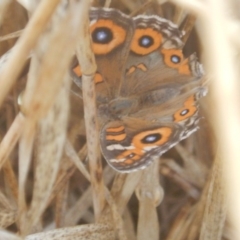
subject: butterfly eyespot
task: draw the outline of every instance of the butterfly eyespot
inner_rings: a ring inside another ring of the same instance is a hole
[[[96,28],[92,33],[92,38],[93,42],[101,44],[106,44],[112,41],[113,37],[113,33],[112,32],[109,28],[105,27],[98,27],[100,28]]]
[[[137,154],[132,153],[130,154],[125,158],[132,158]]]
[[[141,37],[138,42],[139,44],[139,46],[146,48],[148,48],[150,47],[154,44],[154,40],[151,36],[145,35]]]
[[[162,138],[162,135],[159,133],[154,133],[156,134],[152,134],[145,136],[142,140],[141,138],[141,142],[145,144],[149,143],[151,143],[149,144],[154,143],[158,141]]]
[[[173,116],[174,116],[174,120],[175,122],[179,122],[189,118],[193,116],[197,111],[197,106],[195,104],[195,99],[194,95],[193,95],[188,98],[187,98],[185,102],[183,103],[184,107],[181,108],[177,111],[175,113]]]
[[[146,55],[154,51],[161,46],[162,42],[162,35],[157,31],[151,28],[137,28],[135,31],[132,41],[131,46],[131,51],[139,55]]]
[[[183,116],[184,116],[189,113],[189,110],[187,109],[183,109],[185,110],[181,111],[180,115]]]
[[[177,64],[181,62],[181,57],[176,55],[172,55],[171,58],[171,62],[175,64]]]
[[[101,19],[97,21],[92,21],[90,25],[90,30],[93,42],[92,41],[93,52],[97,55],[103,55],[107,54],[118,47],[119,45],[123,44],[126,38],[126,30],[121,25],[115,24],[112,20],[108,19]]]
[[[184,57],[181,49],[165,49],[163,48],[160,50],[164,57],[164,61],[167,66],[173,68],[177,69],[180,74],[190,75],[191,73],[190,71],[188,59],[184,59]]]

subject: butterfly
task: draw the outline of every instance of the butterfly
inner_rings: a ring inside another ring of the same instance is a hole
[[[130,172],[145,168],[156,158],[198,129],[199,118],[198,113],[199,107],[198,100],[207,94],[207,90],[202,81],[204,74],[202,65],[198,62],[195,53],[185,58],[182,52],[184,44],[182,40],[183,34],[176,25],[166,19],[155,16],[148,16],[142,15],[134,17],[130,17],[115,9],[101,8],[92,8],[90,12],[90,31],[92,39],[92,47],[97,63],[97,71],[94,77],[100,129],[100,143],[103,156],[111,167],[120,172]],[[78,85],[81,89],[81,78],[82,74],[80,65],[75,65],[72,69]]]

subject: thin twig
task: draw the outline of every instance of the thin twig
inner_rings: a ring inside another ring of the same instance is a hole
[[[16,117],[13,123],[7,133],[3,139],[0,144],[0,170],[7,159],[8,159],[9,155],[15,146],[18,141],[20,136],[23,129],[22,127],[24,122],[25,118],[22,113],[19,113]]]
[[[8,39],[16,38],[20,36],[22,35],[20,34],[22,34],[24,30],[20,30],[6,35],[4,36],[0,36],[0,42],[3,41],[10,40]]]

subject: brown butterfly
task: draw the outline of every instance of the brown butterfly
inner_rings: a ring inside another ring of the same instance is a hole
[[[186,59],[181,51],[184,45],[182,39],[183,35],[174,23],[157,16],[138,16],[132,18],[114,9],[98,8],[93,8],[90,13],[90,30],[92,38],[92,45],[97,64],[97,71],[94,78],[96,88],[98,111],[100,126],[100,140],[102,152],[109,165],[121,172],[130,172],[144,168],[152,162],[155,157],[159,156],[198,129],[198,99],[207,94],[207,89],[203,85],[203,72],[202,65],[198,63],[195,53]],[[73,71],[78,78],[77,82],[81,89],[81,69],[78,64]]]

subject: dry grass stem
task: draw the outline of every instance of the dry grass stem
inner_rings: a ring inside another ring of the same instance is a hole
[[[186,8],[190,11],[191,11],[196,14],[200,15],[203,14],[203,15],[205,14],[207,9],[206,8],[205,4],[202,2],[198,0],[194,0],[190,1],[186,0],[170,0],[173,2],[177,4],[182,6],[182,7]]]
[[[186,193],[194,199],[199,199],[200,193],[200,191],[193,185],[195,181],[195,179],[192,175],[190,172],[190,177],[192,177],[194,178],[188,178],[189,173],[182,168],[178,165],[176,163],[173,159],[164,159],[163,162],[160,167],[161,174],[167,177],[179,185],[179,187],[183,189]]]
[[[7,187],[7,189],[12,193],[13,197],[12,201],[13,203],[11,204],[15,206],[17,205],[18,189],[18,185],[17,178],[15,174],[14,170],[10,162],[11,161],[7,161],[4,165],[3,167],[4,177]]]
[[[65,224],[65,216],[67,209],[67,203],[69,187],[69,182],[66,182],[65,186],[61,189],[61,191],[57,194],[56,199],[56,204],[55,213],[56,211],[55,218],[55,223],[57,228],[60,228],[64,226]]]
[[[88,187],[82,195],[71,208],[70,208],[66,214],[66,215],[65,219],[68,224],[66,225],[70,226],[74,225],[79,221],[92,205],[92,192],[91,187]],[[104,176],[106,176],[105,179],[104,178],[106,184],[109,184],[112,180],[115,174],[110,167],[106,167],[103,172]]]
[[[20,30],[6,35],[5,36],[1,36],[0,39],[0,41],[4,41],[12,38],[16,38],[20,37],[23,32],[23,30]]]
[[[23,132],[19,143],[19,168],[18,185],[19,191],[18,200],[19,216],[21,220],[20,219],[20,224],[25,222],[25,217],[27,208],[25,192],[25,188],[30,165],[31,161],[31,157],[34,138],[34,137],[36,130],[36,126],[35,122],[30,122],[29,120],[25,120],[22,127],[23,128]]]
[[[182,40],[183,40],[184,43],[186,43],[191,33],[191,31],[193,28],[195,24],[196,20],[196,16],[192,15],[188,15],[186,21],[185,20],[184,26],[182,26],[181,30],[185,32],[185,33]]]
[[[31,49],[33,48],[37,41],[40,34],[46,26],[47,23],[53,12],[57,6],[60,0],[54,0],[49,2],[48,0],[43,0],[40,4],[35,13],[29,22],[17,44],[14,48],[9,59],[5,65],[0,71],[0,83],[1,87],[0,94],[0,105],[2,105],[3,100],[6,96],[9,91],[16,80],[18,75],[20,72],[29,54]],[[8,79],[8,81],[5,80]]]
[[[19,113],[15,119],[12,125],[5,136],[2,140],[0,144],[0,170],[7,159],[8,159],[9,155],[15,146],[18,141],[22,131],[22,126],[24,122],[25,119],[21,112]]]
[[[240,212],[240,194],[238,190],[240,178],[238,169],[240,168],[240,161],[239,163],[240,155],[239,149],[240,135],[240,128],[239,121],[240,123],[239,102],[239,88],[234,49],[232,47],[227,34],[223,35],[223,30],[228,28],[227,27],[225,19],[226,2],[221,1],[217,3],[213,1],[209,1],[209,10],[214,9],[214,15],[211,14],[210,23],[205,19],[207,21],[203,21],[203,25],[206,29],[208,40],[208,46],[204,46],[212,53],[208,55],[209,61],[215,62],[215,64],[209,64],[209,70],[213,73],[214,77],[212,91],[213,97],[212,101],[214,106],[212,116],[215,121],[214,129],[219,141],[220,149],[219,149],[221,158],[223,162],[225,180],[227,183],[227,192],[230,198],[230,211],[233,219],[236,224],[239,220]],[[214,37],[218,39],[217,43],[212,41]],[[227,114],[223,106],[228,106],[227,110]],[[239,235],[235,237],[240,238],[240,235]]]
[[[70,158],[78,169],[84,176],[89,182],[90,180],[90,175],[86,168],[83,164],[81,160],[78,156],[77,154],[69,142],[67,140],[65,147],[65,151],[66,155]]]
[[[0,202],[3,207],[3,208],[10,209],[11,209],[11,207],[10,203],[9,203],[7,198],[5,197],[3,193],[0,193]]]
[[[117,174],[114,180],[113,185],[111,190],[111,194],[112,194],[118,207],[119,212],[122,214],[129,200],[136,188],[139,183],[142,173],[141,171],[137,171],[139,172],[128,174]]]
[[[209,240],[214,239],[219,240],[222,238],[227,212],[227,204],[225,184],[222,178],[223,174],[222,161],[217,154],[214,164],[211,177],[207,195],[206,204],[203,218],[201,231],[199,240]]]
[[[38,147],[36,157],[36,176],[34,186],[33,199],[22,230],[23,234],[28,233],[34,225],[38,223],[39,219],[46,207],[58,172],[63,147],[65,143],[66,131],[69,107],[67,103],[69,98],[70,78],[66,73],[74,50],[74,43],[64,54],[60,51],[68,46],[72,39],[77,39],[78,30],[80,23],[80,18],[75,18],[79,4],[74,2],[69,8],[63,8],[58,10],[59,15],[55,15],[56,21],[60,20],[59,25],[52,32],[48,32],[45,37],[49,45],[54,47],[49,48],[47,52],[43,56],[41,44],[36,52],[42,64],[39,69],[38,78],[35,79],[30,69],[30,76],[24,97],[23,108],[27,115],[29,120],[34,123],[37,119],[46,115],[40,122],[38,138]],[[52,63],[58,61],[60,68],[58,72],[48,71]],[[39,62],[35,61],[35,65],[31,66],[34,72]],[[45,101],[40,100],[44,91],[45,93]],[[31,147],[27,146],[22,152],[26,152]],[[52,82],[50,86],[46,83],[50,78]],[[57,39],[59,44],[54,44]],[[66,27],[72,25],[72,29]],[[65,11],[66,16],[62,17]],[[30,151],[27,158],[30,158]],[[61,54],[62,60],[59,61]],[[42,43],[46,44],[43,39]]]
[[[195,226],[191,223],[195,222],[194,223],[197,221],[194,221],[196,216],[198,216],[196,213],[196,206],[193,206],[189,204],[186,204],[181,210],[178,215],[175,219],[173,224],[166,239],[169,240],[179,239],[180,240],[187,240],[194,239],[194,237],[198,236],[198,225],[195,225]],[[190,233],[189,231],[190,229]]]
[[[110,5],[112,0],[106,0],[104,6],[105,7],[107,8],[111,6]]]
[[[149,238],[153,240],[159,239],[159,235],[160,227],[157,214],[156,207],[159,205],[163,198],[163,191],[161,187],[159,182],[158,159],[156,159],[150,167],[144,170],[140,180],[139,185],[136,191],[136,194],[139,201],[139,216],[137,232],[137,240],[143,240]]]
[[[80,13],[82,16],[82,28],[80,32],[82,38],[79,45],[77,52],[77,56],[83,73],[82,86],[83,91],[84,113],[85,124],[86,124],[87,139],[88,155],[93,196],[93,203],[96,220],[99,220],[102,211],[105,204],[104,189],[102,174],[102,170],[100,154],[99,143],[99,132],[97,120],[96,98],[95,95],[95,84],[93,80],[94,74],[96,71],[96,66],[93,53],[92,54],[91,42],[89,34],[85,34],[89,32],[89,21],[88,12],[90,5],[88,1],[82,3],[82,9]]]
[[[28,12],[28,13],[32,14],[36,8],[37,6],[40,2],[39,0],[31,0],[33,1],[29,0],[17,0],[17,2],[21,4]]]
[[[125,7],[131,12],[136,11],[134,10],[139,9],[140,5],[136,0],[136,2],[132,1],[125,0],[121,0],[121,2],[124,6]]]
[[[116,233],[117,237],[117,239],[122,240],[127,240],[127,236],[126,231],[124,227],[123,220],[120,213],[119,214],[118,208],[108,189],[105,189],[105,193],[106,199],[110,209],[111,213],[109,215],[109,212],[105,211],[104,213],[104,217],[100,220],[103,224],[104,222],[106,226],[111,225],[112,225],[112,227]],[[110,222],[109,219],[113,218],[113,222]]]
[[[4,16],[4,13],[7,9],[8,6],[11,2],[11,0],[2,0],[0,3],[0,24],[1,26],[2,22]]]
[[[123,215],[123,219],[124,227],[126,231],[127,239],[136,240],[137,238],[135,232],[134,226],[134,222],[131,214],[131,210],[127,207]]]
[[[144,13],[152,4],[153,3],[152,0],[150,0],[145,3],[139,8],[138,8],[129,15],[133,17],[141,14],[145,14]]]
[[[206,166],[202,163],[201,159],[197,159],[193,154],[189,152],[180,144],[179,144],[175,147],[179,154],[181,156],[184,163],[184,168],[182,174],[182,179],[186,179],[187,181],[200,188],[203,188],[205,183],[206,183],[207,175],[208,171]],[[170,168],[173,169],[175,168]]]
[[[183,20],[184,19],[182,19],[185,13],[183,8],[179,7],[177,8],[176,8],[172,21],[174,23],[179,26],[180,24]]]

